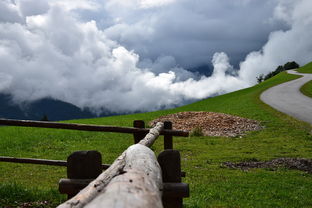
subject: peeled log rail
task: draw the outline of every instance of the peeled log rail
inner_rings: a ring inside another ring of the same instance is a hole
[[[0,156],[0,162],[20,163],[33,164],[43,165],[58,166],[62,166],[66,167],[67,165],[67,161],[61,160],[51,160],[43,159],[25,158],[20,158],[12,157]],[[102,164],[102,168],[105,169],[109,168],[110,165],[108,164]]]
[[[21,158],[9,157],[1,156],[0,159],[1,162],[5,162],[20,163],[37,164],[43,165],[60,166],[67,166],[67,162],[66,161],[58,160],[51,160],[39,159],[25,158]]]
[[[158,208],[163,208],[162,203],[160,190],[162,189],[162,183],[161,170],[156,158],[154,152],[147,147],[140,144],[136,144],[129,147],[126,152],[126,164],[124,168],[124,173],[113,178],[105,188],[105,190],[85,207],[90,208],[108,207],[113,208],[145,208],[149,207]]]
[[[79,124],[65,123],[49,122],[37,121],[20,120],[4,119],[0,119],[0,125],[16,126],[31,127],[47,128],[64,129],[76,130],[91,131],[106,132],[127,133],[148,133],[150,129],[123,127],[96,125]],[[168,135],[186,137],[190,134],[186,131],[176,130],[166,130],[162,129],[160,132],[160,135]]]
[[[91,182],[92,182],[92,179],[61,179],[59,183],[61,184],[59,188],[60,193],[63,194],[67,194],[78,193],[76,192],[78,189],[78,192],[85,187]],[[188,184],[184,183],[167,183],[163,182],[163,184],[162,193],[163,197],[189,197],[189,189]]]
[[[150,130],[143,140],[138,144],[130,146],[127,150],[122,153],[106,171],[101,174],[85,188],[79,192],[76,196],[57,207],[59,208],[80,208],[90,204],[90,207],[131,207],[135,208],[148,207],[162,207],[161,198],[162,181],[161,176],[161,170],[153,152],[149,148],[159,136],[164,127],[163,123],[158,122],[154,128]],[[98,196],[108,203],[116,203],[103,206],[102,200],[98,201]],[[113,201],[108,200],[113,196],[115,196]],[[130,185],[132,187],[131,191],[127,191]],[[113,194],[109,189],[116,190]],[[132,201],[137,201],[137,203],[133,205]],[[101,203],[101,205],[97,205],[94,203]],[[106,193],[110,196],[107,199]],[[117,186],[120,182],[121,186]],[[147,202],[149,206],[145,206]],[[126,197],[125,194],[129,194]],[[120,202],[124,199],[124,202]]]

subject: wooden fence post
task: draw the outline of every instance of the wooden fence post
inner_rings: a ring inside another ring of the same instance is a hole
[[[102,160],[101,153],[97,151],[79,151],[72,153],[67,159],[67,177],[70,179],[94,179],[98,177],[102,172]],[[68,194],[68,198],[70,198],[76,195],[79,191],[80,190],[73,190],[72,193]],[[81,189],[81,187],[78,188]]]
[[[147,147],[151,147],[160,134],[163,129],[163,123],[158,122],[154,128],[150,129],[148,134],[137,144],[131,146],[118,157],[110,166],[110,167],[89,184],[75,196],[69,200],[58,206],[58,208],[65,208],[100,207],[113,207],[108,205],[108,204],[112,202],[116,204],[116,207],[142,208],[149,207],[162,208],[161,197],[162,180],[160,167],[153,151]],[[124,198],[120,193],[126,194]],[[107,206],[102,204],[102,202],[107,204]],[[134,184],[132,186],[128,186],[130,184]],[[103,205],[98,206],[99,203]],[[122,184],[128,184],[125,186]]]
[[[180,155],[179,151],[175,150],[165,150],[159,154],[158,159],[159,165],[161,166],[162,172],[163,182],[166,183],[180,183],[182,186],[183,192],[186,193],[186,196],[190,195],[189,194],[189,189],[187,184],[182,184],[181,181],[181,166]],[[166,194],[166,189],[164,189],[163,196],[162,201],[163,199],[163,204],[164,208],[182,208],[183,206],[183,198],[177,194],[176,196],[175,196],[171,194]]]
[[[138,143],[145,137],[146,133],[142,132],[136,132],[138,133],[133,133],[134,139],[134,143],[136,144]],[[142,120],[134,120],[133,123],[133,127],[138,128],[145,128],[145,122]]]
[[[166,135],[165,133],[164,138],[164,149],[173,149],[173,136],[171,135]],[[170,121],[165,121],[164,124],[164,129],[168,130],[172,130],[172,122]]]
[[[145,146],[140,144],[131,145],[126,151],[125,158],[125,165],[123,169],[123,173],[113,178],[105,188],[103,191],[99,192],[97,197],[85,206],[87,208],[97,208],[101,207],[114,208],[146,208],[150,207],[157,208],[163,208],[161,200],[161,192],[160,190],[162,186],[161,174],[161,170],[154,153],[152,150]]]

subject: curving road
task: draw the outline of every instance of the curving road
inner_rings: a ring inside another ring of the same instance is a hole
[[[260,99],[265,103],[278,110],[291,116],[295,118],[312,124],[312,99],[302,94],[299,89],[308,81],[312,80],[312,74],[305,74],[296,72],[296,71],[290,70],[286,71],[291,74],[302,75],[303,77],[273,87],[265,91],[261,94]]]

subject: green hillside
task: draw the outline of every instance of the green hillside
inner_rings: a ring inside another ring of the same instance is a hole
[[[312,97],[312,81],[309,82],[302,86],[300,90],[303,94],[307,96]],[[312,62],[309,63],[302,67],[297,70],[298,72],[305,73],[312,73]]]
[[[303,94],[312,98],[312,81],[310,81],[308,82],[301,87],[300,90]]]
[[[308,207],[312,207],[312,175],[301,171],[280,168],[276,170],[268,169],[252,169],[245,171],[225,168],[221,164],[227,161],[235,162],[256,160],[260,161],[283,157],[297,157],[312,158],[312,143],[311,126],[305,123],[297,121],[276,111],[259,100],[260,93],[269,87],[299,77],[283,72],[270,79],[250,88],[208,99],[175,109],[139,114],[92,119],[77,120],[73,122],[80,123],[126,126],[131,126],[133,120],[141,119],[147,122],[162,115],[183,111],[208,111],[221,112],[259,120],[266,128],[260,131],[250,133],[243,137],[232,138],[214,137],[204,137],[174,138],[174,148],[180,150],[182,158],[182,169],[188,174],[183,182],[190,183],[191,197],[184,202],[187,207]],[[63,160],[73,151],[82,150],[99,150],[103,155],[104,163],[110,163],[133,142],[132,135],[110,133],[80,132],[68,130],[55,130],[15,127],[2,127],[0,133],[0,155],[7,156],[56,159]],[[66,198],[57,193],[58,179],[66,177],[66,168],[19,164],[0,163],[0,206],[20,204],[22,202],[49,200],[49,206],[54,207]],[[157,154],[162,150],[162,141],[160,138],[152,148]]]
[[[301,73],[312,73],[312,62],[309,63],[304,66],[299,68],[297,71]]]

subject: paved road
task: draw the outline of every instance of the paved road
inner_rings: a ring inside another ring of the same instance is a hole
[[[312,79],[312,74],[307,74],[299,73],[290,69],[287,73],[301,75],[304,77],[298,79],[287,82],[273,87],[263,92],[260,97],[261,100],[274,108],[295,118],[312,124],[312,99],[302,94],[299,90],[304,84]]]

